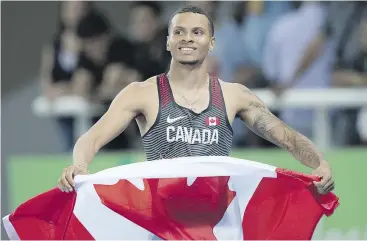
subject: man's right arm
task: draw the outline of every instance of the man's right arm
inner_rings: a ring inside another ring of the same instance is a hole
[[[125,130],[133,119],[141,113],[143,112],[144,106],[144,99],[139,97],[139,92],[142,92],[141,83],[134,82],[129,85],[120,92],[114,99],[106,113],[101,117],[99,121],[95,124],[84,134],[78,139],[74,147],[73,156],[73,164],[64,169],[58,181],[58,188],[63,191],[67,192],[72,191],[74,184],[74,176],[81,174],[88,174],[88,166],[92,161],[97,152],[106,144]]]
[[[73,153],[73,159],[74,165],[80,165],[87,166],[92,160],[97,152],[105,145],[125,130],[132,120],[140,113],[142,108],[141,99],[136,96],[139,91],[140,83],[132,83],[122,90],[114,99],[106,113],[83,135],[76,142]]]

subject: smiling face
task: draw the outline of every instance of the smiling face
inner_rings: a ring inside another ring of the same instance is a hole
[[[205,15],[196,13],[187,12],[185,13],[180,13],[174,16],[172,19],[167,42],[167,50],[171,52],[172,58],[176,61],[182,64],[189,65],[193,65],[200,64],[204,61],[208,54],[208,51],[213,49],[214,45],[214,38],[212,35],[210,28],[209,19]]]

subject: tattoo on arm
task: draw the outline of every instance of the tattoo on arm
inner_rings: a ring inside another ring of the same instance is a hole
[[[256,108],[259,110],[257,115],[253,117],[252,125],[247,126],[258,135],[277,145],[278,146],[283,148],[293,154],[293,156],[304,164],[310,167],[314,168],[318,167],[322,158],[322,154],[318,152],[316,148],[312,142],[304,136],[297,132],[293,130],[288,126],[276,117],[267,109],[263,103],[259,102],[252,101],[249,103],[249,107]]]

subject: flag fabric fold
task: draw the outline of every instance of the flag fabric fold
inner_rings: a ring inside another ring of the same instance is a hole
[[[339,204],[338,198],[332,193],[321,195],[317,194],[312,183],[316,177],[255,162],[228,157],[187,157],[174,159],[130,164],[109,169],[90,175],[76,176],[75,192],[65,194],[56,188],[45,192],[23,203],[11,214],[3,218],[3,224],[10,239],[32,240],[94,240],[102,239],[179,240],[240,240],[311,239],[316,226],[323,214],[330,217]]]

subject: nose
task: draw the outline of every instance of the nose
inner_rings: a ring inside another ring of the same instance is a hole
[[[183,36],[183,41],[188,42],[193,42],[193,37],[191,33],[189,32]]]

